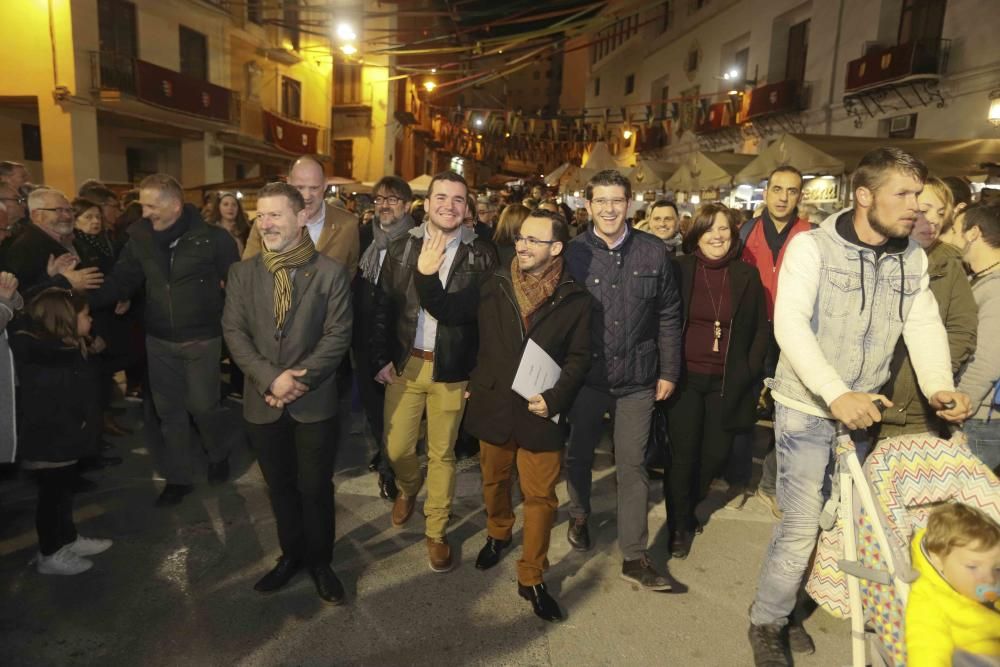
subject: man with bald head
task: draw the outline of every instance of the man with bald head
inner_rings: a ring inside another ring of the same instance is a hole
[[[322,164],[314,157],[304,156],[295,161],[288,175],[287,182],[299,191],[305,201],[306,228],[318,252],[338,262],[347,268],[351,276],[357,270],[360,252],[358,220],[352,213],[326,203],[324,197],[326,178]],[[242,258],[248,260],[261,252],[261,239],[259,231],[255,224],[249,236]]]

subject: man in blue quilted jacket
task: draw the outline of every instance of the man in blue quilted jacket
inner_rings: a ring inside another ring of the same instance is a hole
[[[625,222],[632,191],[629,181],[615,170],[596,173],[586,187],[586,199],[592,225],[570,242],[565,258],[573,279],[591,293],[591,342],[592,362],[589,374],[569,413],[571,432],[566,462],[571,503],[568,539],[573,548],[585,552],[591,545],[587,522],[589,516],[594,452],[601,436],[603,415],[607,412],[612,415],[618,494],[618,541],[624,559],[621,577],[648,590],[670,590],[670,582],[653,567],[647,557],[647,500],[649,481],[644,461],[654,401],[667,399],[679,378],[682,314],[671,261],[662,242],[653,236],[633,229]]]

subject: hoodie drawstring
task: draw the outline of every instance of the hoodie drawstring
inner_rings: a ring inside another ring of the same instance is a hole
[[[900,293],[898,309],[899,309],[899,316],[901,323],[903,320],[903,301],[905,293],[905,287],[904,264],[902,254],[897,255],[899,264],[900,276]]]
[[[861,287],[861,293],[862,299],[859,313],[863,313],[865,308],[866,303],[865,280],[865,271],[863,257],[861,251],[858,251],[858,256],[860,273]]]

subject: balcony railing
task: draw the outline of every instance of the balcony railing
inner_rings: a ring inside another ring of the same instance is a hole
[[[913,77],[937,76],[943,73],[951,40],[919,40],[881,49],[877,49],[860,58],[848,63],[845,91],[848,95],[870,89],[880,87]]]
[[[193,115],[220,122],[237,124],[240,120],[240,112],[233,93],[229,89],[131,57],[107,52],[91,52],[91,63],[93,88],[98,91],[114,91],[134,97],[143,102],[167,109]]]
[[[771,115],[785,113],[794,113],[802,110],[802,82],[797,80],[785,80],[755,88],[751,91],[746,118],[752,120]]]

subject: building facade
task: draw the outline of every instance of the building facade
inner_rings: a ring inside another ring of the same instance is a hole
[[[393,108],[387,93],[388,59],[363,54],[366,31],[392,26],[391,4],[375,2],[383,11],[368,22],[361,2],[308,7],[297,2],[198,0],[20,0],[0,3],[0,38],[7,47],[4,77],[0,77],[0,158],[24,162],[35,180],[70,191],[88,177],[114,184],[132,184],[151,172],[170,172],[187,187],[282,174],[297,156],[310,153],[329,158],[329,174],[361,181],[380,177],[391,152],[386,137]],[[337,39],[332,27],[349,20],[357,34],[346,41]]]
[[[749,0],[671,0],[654,7],[632,2],[614,3],[604,11],[612,22],[589,35],[589,68],[583,114],[621,156],[636,152],[675,159],[696,150],[755,152],[782,133],[938,139],[993,138],[997,130],[987,121],[991,91],[1000,88],[1000,60],[995,43],[997,4],[991,0],[774,0],[764,3]],[[628,129],[632,140],[622,138]]]

